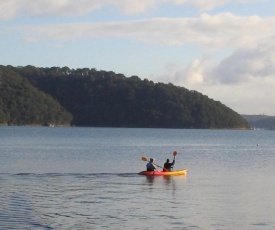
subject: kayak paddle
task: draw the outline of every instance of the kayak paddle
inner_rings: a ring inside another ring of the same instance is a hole
[[[177,155],[177,151],[175,151],[173,152],[174,160],[175,162],[175,156]],[[174,168],[174,164],[171,168],[173,169]]]

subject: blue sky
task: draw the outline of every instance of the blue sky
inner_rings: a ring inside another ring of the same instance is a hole
[[[71,68],[81,68],[85,67],[121,73],[128,77],[136,75],[142,79],[146,78],[155,82],[171,83],[192,90],[198,91],[217,101],[221,102],[241,114],[258,114],[275,115],[275,15],[274,0],[133,0],[0,0],[0,64],[18,66],[33,65],[38,67],[67,66]]]

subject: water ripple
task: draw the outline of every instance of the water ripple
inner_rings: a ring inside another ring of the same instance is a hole
[[[44,174],[21,173],[17,174],[0,174],[0,226],[5,229],[81,229],[79,223],[81,223],[82,229],[87,229],[100,223],[103,217],[116,220],[108,223],[117,224],[122,221],[126,220],[122,214],[130,197],[137,195],[136,184],[130,179],[134,177],[141,179],[142,178],[135,174],[71,174],[54,174],[56,173]],[[110,209],[111,204],[114,208],[111,213],[105,215],[104,210]],[[125,192],[129,191],[129,197],[125,200]],[[102,209],[103,213],[98,213],[93,211]]]

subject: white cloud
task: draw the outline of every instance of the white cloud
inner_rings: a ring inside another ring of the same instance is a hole
[[[239,48],[231,55],[225,58],[218,63],[214,63],[214,61],[209,58],[198,59],[191,62],[186,67],[182,68],[177,67],[168,69],[167,73],[159,78],[160,81],[166,81],[168,79],[176,84],[190,87],[216,85],[231,85],[229,86],[237,85],[241,83],[255,82],[260,81],[264,82],[275,83],[275,47],[265,46],[264,45],[260,48],[243,49]]]
[[[167,67],[167,72],[159,77],[158,76],[156,80],[160,82],[165,82],[167,83],[172,82],[177,85],[186,86],[201,85],[206,84],[207,79],[205,79],[207,68],[204,68],[208,65],[206,64],[208,61],[206,57],[205,59],[201,60],[197,59],[191,62],[186,66],[182,68],[178,68],[178,66],[170,63]]]
[[[158,18],[145,20],[121,22],[93,23],[77,23],[53,25],[44,25],[23,27],[22,29],[27,33],[42,39],[70,40],[86,38],[101,37],[126,37],[142,41],[154,43],[158,42],[163,44],[176,45],[180,45],[188,43],[195,43],[210,48],[238,47],[240,46],[245,47],[254,46],[262,41],[272,43],[275,35],[275,17],[269,18],[262,18],[254,16],[246,17],[238,16],[228,13],[211,16],[204,13],[200,18],[178,18],[174,19],[168,18]]]
[[[3,12],[0,17],[0,19],[12,19],[19,16],[23,15],[28,16],[53,16],[53,15],[58,17],[63,16],[72,16],[86,14],[95,10],[99,9],[104,6],[105,2],[109,2],[103,0],[99,2],[94,0],[80,0],[76,1],[72,0],[34,0],[36,1],[30,0],[0,0],[0,12]],[[5,15],[5,12],[9,12]]]
[[[275,94],[274,88],[275,84],[275,78],[266,78],[262,79],[258,78],[253,78],[249,81],[245,82],[241,82],[238,84],[233,84],[227,85],[223,84],[217,85],[210,85],[206,87],[203,85],[197,85],[190,88],[189,89],[197,90],[198,91],[209,97],[219,101],[236,111],[242,114],[260,114],[264,113],[268,115],[274,115],[275,101],[274,102]]]
[[[107,6],[115,6],[120,9],[125,13],[130,14],[140,13],[145,12],[150,9],[157,5],[158,0],[119,0],[121,1],[113,0],[73,0],[10,0],[0,0],[0,19],[5,20],[11,20],[22,15],[35,17],[36,16],[54,16],[58,17],[67,16],[81,16],[92,13],[93,11],[102,9]]]
[[[123,11],[124,13],[129,14],[143,13],[155,7],[160,6],[164,4],[172,4],[193,5],[201,11],[206,11],[220,5],[223,5],[229,3],[247,3],[247,4],[258,1],[258,2],[267,0],[219,0],[221,1],[214,0],[210,0],[206,1],[202,0],[118,0],[74,0],[0,0],[0,20],[11,20],[22,15],[35,17],[36,16],[54,16],[58,17],[67,16],[81,16],[89,14],[96,10],[102,9],[107,6],[115,6]]]
[[[260,114],[264,113],[270,115],[274,115],[275,101],[274,102],[275,94],[274,88],[275,86],[275,75],[270,73],[261,75],[261,77],[257,76],[258,72],[262,72],[265,68],[259,65],[261,71],[253,69],[254,61],[244,65],[240,64],[238,67],[241,72],[244,68],[246,72],[242,77],[249,75],[249,77],[245,77],[245,80],[236,78],[227,85],[227,78],[234,77],[234,74],[238,75],[238,71],[235,73],[229,76],[227,72],[229,70],[225,67],[219,76],[225,81],[221,83],[221,79],[218,79],[213,76],[213,66],[211,66],[211,60],[205,58],[202,60],[196,60],[192,62],[184,68],[179,68],[175,65],[169,66],[167,73],[156,79],[158,81],[167,83],[171,82],[177,85],[182,86],[190,90],[195,90],[202,93],[215,100],[219,101],[236,111],[242,114]],[[238,65],[239,59],[235,60],[235,65],[232,56],[232,66]],[[260,60],[259,58],[256,63]]]
[[[235,51],[232,55],[221,61],[221,62],[212,73],[216,78],[219,82],[224,83],[237,84],[235,83],[251,81],[251,78],[275,78],[275,57],[274,50],[275,52],[275,47],[265,46],[264,44],[260,47],[249,49],[239,49]]]
[[[21,5],[17,5],[15,0],[10,0],[8,1],[4,0],[0,0],[0,20],[10,20],[17,16],[17,15],[20,10]]]
[[[142,13],[147,11],[150,9],[154,8],[157,4],[159,0],[121,0],[119,1],[109,1],[111,2],[115,5],[122,9],[125,13],[129,14]]]
[[[205,58],[191,62],[187,67],[181,68],[174,65],[173,68],[168,68],[167,73],[156,80],[167,82],[172,82],[177,85],[185,87],[191,90],[195,90],[223,103],[234,110],[242,114],[260,114],[264,113],[270,115],[274,115],[275,101],[274,102],[275,94],[274,88],[275,86],[275,46],[271,43],[268,44],[261,44],[257,47],[243,49],[239,48],[232,54],[214,65],[213,60]]]
[[[164,2],[172,4],[179,4],[177,5],[184,4],[189,4],[194,6],[202,11],[206,11],[214,8],[218,6],[223,5],[230,3],[246,3],[259,2],[263,2],[267,0],[163,0]]]

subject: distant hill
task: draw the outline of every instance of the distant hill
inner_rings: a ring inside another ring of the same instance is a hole
[[[260,129],[275,130],[275,116],[259,115],[242,115],[243,118],[247,120],[251,127],[256,129]]]
[[[59,103],[50,96],[40,91],[32,85],[31,85],[29,81],[18,74],[9,68],[0,66],[0,124],[5,125],[70,125],[72,119],[72,115],[65,110]]]
[[[51,97],[70,113],[73,117],[71,124],[77,126],[110,127],[133,127],[168,128],[225,129],[248,129],[249,125],[244,118],[234,111],[220,102],[215,101],[200,93],[195,91],[191,91],[183,87],[179,87],[172,84],[155,83],[147,79],[141,80],[138,76],[126,77],[122,74],[117,74],[111,71],[98,71],[94,69],[85,68],[81,69],[72,69],[65,67],[38,68],[33,66],[17,67],[8,66],[7,68],[26,80],[42,93]],[[43,105],[43,102],[32,102],[37,103]],[[19,114],[22,108],[18,107]]]

